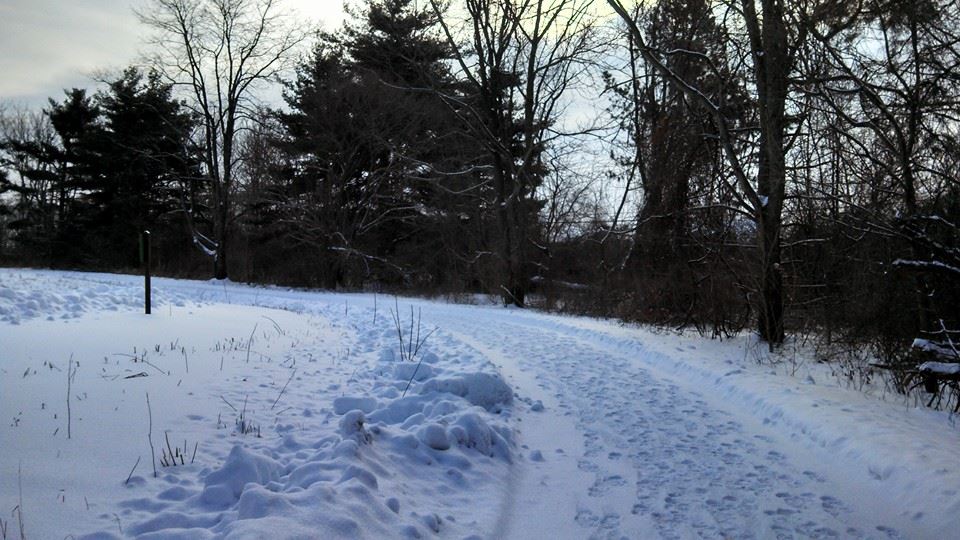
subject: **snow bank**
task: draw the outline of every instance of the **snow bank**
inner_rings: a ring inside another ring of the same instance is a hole
[[[373,296],[322,294],[220,282],[155,280],[155,296],[168,302],[151,317],[140,315],[138,277],[0,269],[0,447],[0,509],[17,506],[17,468],[22,464],[28,538],[290,538],[525,538],[533,532],[553,538],[762,537],[949,537],[957,524],[960,471],[952,465],[959,440],[954,417],[825,384],[829,376],[815,370],[757,364],[749,355],[756,344],[744,339],[724,343],[621,327],[608,322],[549,316],[533,312],[422,303],[425,325],[437,326],[418,362],[400,362],[394,321],[373,310]],[[144,392],[152,398],[154,448],[200,444],[195,463],[151,471]],[[65,439],[66,362],[71,356],[80,365],[72,387],[73,439]]]
[[[5,452],[0,457],[0,504],[12,509],[18,462],[24,462],[25,515],[28,537],[137,538],[418,538],[438,534],[459,538],[494,530],[516,450],[511,423],[512,392],[487,359],[463,349],[440,329],[414,363],[398,361],[394,323],[381,313],[375,324],[371,306],[343,306],[352,299],[272,288],[253,288],[231,283],[154,279],[155,315],[141,315],[142,283],[138,277],[0,269],[0,413],[14,421],[0,428]],[[185,465],[160,467],[154,479],[147,439],[146,391],[152,400],[152,434],[157,460],[168,443],[188,450]],[[72,388],[73,439],[66,440],[63,403],[66,358],[80,365]],[[195,464],[188,454],[198,445]]]
[[[239,499],[244,492],[245,486],[249,483],[265,485],[269,482],[278,480],[281,467],[277,462],[263,455],[253,453],[239,445],[233,447],[226,461],[223,466],[207,475],[204,479],[204,488],[200,496],[200,501],[207,505],[217,507],[226,507],[231,505]]]
[[[143,309],[143,294],[142,277],[139,284],[131,282],[119,287],[108,278],[99,277],[95,274],[88,274],[82,287],[77,286],[76,278],[69,274],[29,270],[18,270],[0,269],[0,322],[15,324],[37,318],[49,320],[65,320],[76,319],[87,313],[110,311]],[[183,306],[188,300],[187,296],[175,291],[160,291],[152,297],[155,309],[168,304]]]

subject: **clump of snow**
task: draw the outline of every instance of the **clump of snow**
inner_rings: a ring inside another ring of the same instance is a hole
[[[434,369],[429,365],[410,362],[405,362],[396,364],[393,369],[394,376],[397,380],[406,381],[413,380],[419,382],[435,377]]]
[[[364,429],[364,425],[366,421],[363,410],[350,410],[344,414],[339,423],[340,435],[347,439],[353,439],[363,443],[369,443],[371,440],[371,434]]]
[[[377,408],[377,400],[369,397],[341,397],[334,399],[333,404],[334,412],[340,416],[352,410],[358,410],[368,414]]]
[[[929,362],[925,362],[918,366],[918,370],[921,372],[944,375],[956,375],[960,374],[960,363],[953,363],[935,362],[931,361]]]
[[[499,457],[509,461],[511,457],[512,438],[509,431],[504,431],[493,428],[479,415],[475,413],[465,413],[456,420],[449,432],[459,445],[474,449],[483,454],[492,457]]]
[[[493,411],[504,405],[512,403],[513,396],[512,389],[497,375],[486,373],[471,373],[465,375],[447,378],[440,378],[432,379],[420,387],[420,393],[425,394],[433,392],[441,392],[453,394],[464,398],[473,405],[482,407],[489,411]]]
[[[204,488],[200,499],[205,503],[216,506],[225,506],[233,503],[240,497],[248,483],[253,483],[262,485],[278,479],[281,468],[275,461],[263,455],[253,453],[239,445],[235,445],[231,451],[224,464],[218,469],[208,474],[204,480]]]
[[[915,338],[911,345],[911,348],[943,358],[957,358],[957,352],[952,348],[944,344],[921,338]]]
[[[425,426],[419,433],[419,437],[422,442],[431,448],[438,450],[448,450],[450,447],[450,443],[445,427],[436,423]]]

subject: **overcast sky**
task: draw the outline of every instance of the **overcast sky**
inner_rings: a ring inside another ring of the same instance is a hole
[[[90,76],[100,70],[119,70],[135,61],[143,47],[144,27],[137,20],[133,12],[134,7],[143,4],[143,0],[0,0],[0,101],[10,101],[32,107],[44,106],[48,97],[62,98],[64,88],[94,86]],[[343,19],[342,0],[284,0],[282,5],[297,11],[302,19],[329,30],[338,27]]]

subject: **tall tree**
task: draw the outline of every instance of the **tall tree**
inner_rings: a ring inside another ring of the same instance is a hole
[[[139,14],[141,21],[156,31],[155,44],[160,51],[154,59],[156,68],[173,82],[186,87],[190,106],[200,119],[199,143],[203,152],[204,172],[212,189],[212,232],[204,235],[197,226],[191,225],[195,245],[213,258],[215,279],[228,278],[228,245],[235,216],[233,198],[235,175],[238,163],[236,148],[237,133],[249,119],[258,84],[268,80],[284,69],[303,36],[281,16],[279,0],[150,0]],[[189,217],[195,209],[187,208]]]
[[[536,246],[537,217],[543,202],[537,199],[537,189],[548,171],[544,151],[563,134],[556,124],[572,89],[583,79],[596,46],[594,17],[589,1],[577,0],[494,1],[482,0],[469,1],[463,6],[465,18],[457,23],[455,15],[447,14],[438,0],[431,0],[431,4],[443,27],[459,68],[458,75],[464,79],[462,96],[443,96],[487,155],[488,177],[494,197],[488,204],[495,214],[499,238],[496,244],[501,269],[498,289],[506,303],[524,306],[532,275],[531,248]]]
[[[57,135],[46,112],[15,109],[7,111],[2,118],[0,138],[0,163],[9,171],[6,191],[13,194],[14,198],[9,228],[21,252],[33,255],[22,259],[32,262],[48,263],[50,259],[50,246],[55,235],[56,221],[58,166],[56,157],[59,151]]]
[[[719,147],[713,134],[712,119],[697,103],[689,101],[683,92],[656,70],[648,69],[638,52],[632,36],[628,34],[626,49],[628,63],[621,73],[609,72],[605,74],[607,88],[615,96],[610,110],[628,136],[630,146],[621,161],[626,171],[628,190],[639,180],[642,198],[630,261],[650,270],[669,260],[681,260],[686,257],[679,253],[681,245],[690,241],[689,206],[707,206],[711,201],[693,201],[696,192],[710,192],[697,184],[713,183],[719,171],[715,170],[715,157]],[[691,2],[662,0],[635,14],[644,29],[648,45],[654,49],[668,51],[688,51],[692,54],[669,54],[666,59],[668,68],[680,77],[697,85],[734,120],[742,103],[739,80],[725,71],[720,78],[705,63],[697,61],[694,54],[722,58],[716,65],[719,70],[728,65],[725,52],[727,37],[722,27],[716,23],[709,1]]]
[[[143,73],[132,67],[108,84],[108,88],[96,96],[102,114],[105,132],[101,149],[103,177],[93,196],[100,207],[95,225],[100,242],[111,248],[103,253],[116,266],[137,266],[137,243],[140,231],[151,228],[181,207],[180,191],[183,184],[195,181],[199,171],[199,157],[190,139],[195,125],[193,118],[173,96],[173,86],[163,81],[157,72]]]
[[[750,66],[751,105],[757,116],[747,152],[737,141],[743,138],[733,131],[731,119],[696,80],[690,80],[673,69],[666,57],[670,55],[686,55],[715,69],[715,59],[706,54],[685,50],[662,51],[650,46],[637,22],[620,0],[606,0],[631,32],[640,53],[649,65],[713,117],[717,137],[736,180],[736,195],[742,208],[751,218],[756,228],[757,258],[757,306],[759,335],[772,346],[784,340],[784,294],[781,264],[781,226],[787,176],[786,156],[788,145],[788,128],[792,121],[787,108],[791,85],[790,77],[806,37],[806,26],[799,23],[807,6],[790,6],[779,0],[741,0],[727,10],[727,15],[736,22],[727,23],[746,30],[742,45],[750,53],[742,59]]]
[[[338,34],[321,36],[312,57],[299,68],[297,79],[289,84],[286,98],[290,112],[279,115],[288,135],[282,145],[295,165],[289,170],[294,181],[285,204],[290,212],[289,220],[299,240],[316,248],[322,260],[327,287],[342,285],[348,263],[353,264],[359,277],[409,281],[416,270],[424,271],[426,265],[410,268],[404,260],[403,250],[412,249],[429,223],[450,214],[451,207],[436,207],[445,194],[453,189],[456,178],[439,178],[433,173],[455,157],[457,145],[463,145],[447,108],[432,92],[423,92],[428,80],[431,87],[449,87],[454,83],[445,61],[450,54],[444,40],[437,37],[435,18],[430,11],[417,10],[411,0],[375,0],[365,5],[363,15]]]
[[[811,33],[816,39],[820,63],[809,67],[819,101],[835,135],[843,141],[842,168],[854,172],[864,162],[873,173],[848,180],[843,204],[857,208],[860,220],[856,226],[888,240],[899,241],[906,247],[891,264],[913,273],[917,316],[912,331],[941,331],[944,318],[956,325],[955,291],[946,283],[960,275],[960,254],[957,221],[952,209],[958,183],[954,174],[952,154],[959,141],[955,128],[960,94],[957,89],[960,48],[955,26],[960,18],[960,7],[953,1],[926,0],[915,2],[878,2],[836,9],[828,23],[810,21]],[[816,195],[836,200],[836,192],[822,190]]]
[[[733,197],[718,188],[726,172],[711,113],[644,60],[631,33],[627,32],[622,44],[624,65],[614,64],[605,74],[606,90],[612,97],[608,110],[619,128],[613,141],[619,175],[624,185],[613,221],[603,240],[627,239],[629,252],[614,251],[614,276],[621,276],[632,284],[635,316],[647,321],[672,324],[713,325],[720,329],[728,327],[731,313],[740,312],[740,302],[721,301],[716,291],[725,288],[735,300],[739,295],[731,285],[738,279],[723,262],[731,259],[732,250],[720,248],[731,236],[740,215],[728,207]],[[733,72],[727,30],[717,19],[713,4],[707,1],[662,0],[639,6],[632,15],[643,32],[648,47],[668,53],[663,56],[669,70],[700,88],[734,125],[744,124],[744,81],[741,73]],[[632,191],[639,197],[637,213],[624,209]],[[619,227],[620,215],[635,215],[635,227]],[[701,61],[704,56],[712,59],[711,63]]]

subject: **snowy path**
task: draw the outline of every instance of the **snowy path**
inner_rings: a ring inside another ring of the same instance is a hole
[[[786,370],[759,365],[749,357],[748,340],[725,342],[653,333],[597,320],[552,316],[534,312],[401,299],[402,310],[422,308],[424,329],[435,328],[421,372],[397,359],[395,330],[382,295],[375,312],[373,295],[318,293],[207,282],[156,279],[158,309],[152,319],[136,314],[138,282],[136,277],[0,269],[0,414],[11,424],[0,426],[0,498],[9,532],[19,466],[25,464],[24,495],[29,537],[60,537],[98,531],[88,538],[255,538],[267,535],[295,538],[669,538],[949,538],[960,525],[960,468],[955,464],[960,432],[950,416],[841,388],[815,369]],[[143,391],[158,396],[153,413],[161,431],[201,444],[197,464],[167,469],[155,480],[141,468],[129,485],[118,484],[145,449]],[[74,439],[63,438],[64,358],[83,360],[74,388]],[[249,400],[248,411],[264,431],[261,439],[237,433],[234,407]],[[132,363],[113,353],[136,350],[151,363]],[[497,370],[513,388],[513,402],[493,376]],[[253,361],[245,341],[256,334]],[[144,370],[148,377],[117,379]]]
[[[573,486],[568,475],[535,475],[533,484],[525,486],[531,505],[518,510],[510,523],[509,536],[555,538],[557,530],[546,533],[531,524],[557,521],[555,502],[537,506],[537,493],[558,488],[550,483],[559,482],[577,510],[572,517],[579,529],[559,527],[563,537],[638,538],[730,537],[735,538],[874,538],[901,537],[884,519],[883,499],[878,506],[875,493],[846,493],[848,500],[837,494],[851,491],[826,479],[827,474],[809,455],[787,456],[775,432],[739,418],[745,415],[661,373],[642,367],[645,356],[656,354],[639,348],[629,357],[595,336],[571,337],[574,329],[525,317],[509,316],[477,325],[469,318],[456,320],[458,330],[495,359],[515,380],[536,380],[538,389],[518,387],[555,405],[554,413],[528,414],[529,420],[550,426],[572,417],[585,448],[581,456],[570,456],[557,441],[540,449],[546,460],[575,460],[577,468],[588,474],[591,482]],[[856,509],[857,502],[871,505],[862,516]],[[540,512],[542,518],[531,518],[530,509]]]

